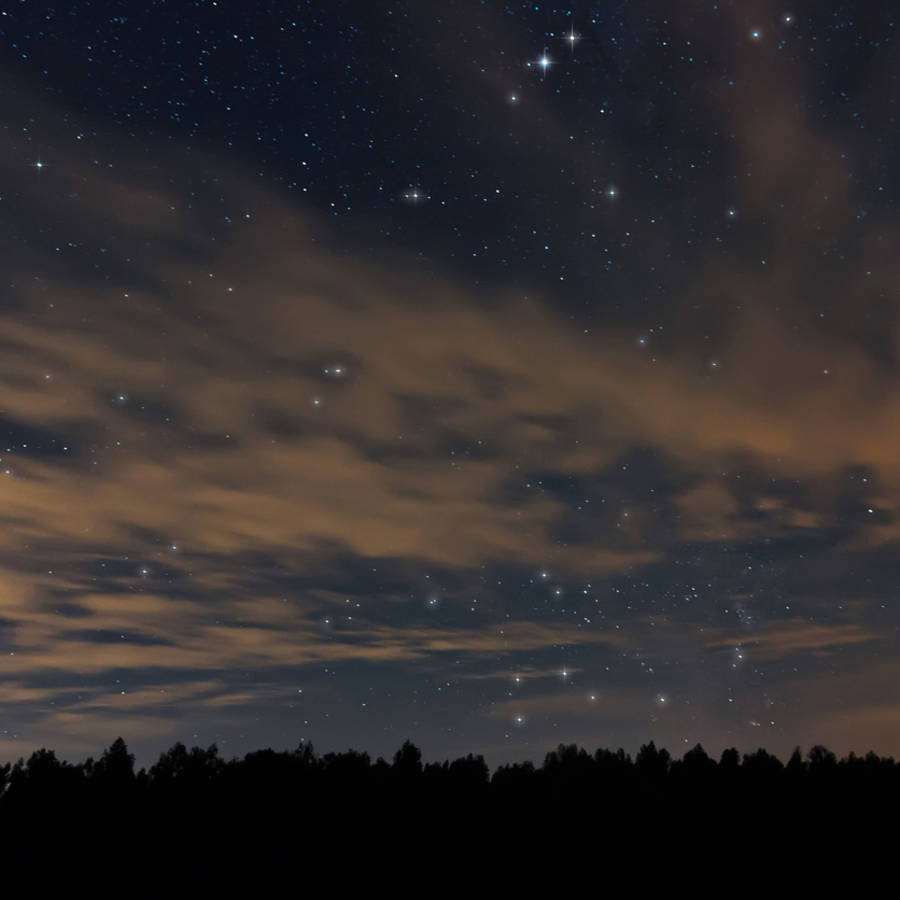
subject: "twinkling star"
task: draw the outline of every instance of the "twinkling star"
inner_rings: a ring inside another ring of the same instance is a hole
[[[542,78],[552,64],[552,61],[548,54],[546,47],[541,56],[534,64],[541,70]],[[527,65],[531,66],[532,62]]]

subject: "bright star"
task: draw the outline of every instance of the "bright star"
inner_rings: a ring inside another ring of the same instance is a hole
[[[528,63],[528,66],[535,65],[541,69],[542,74],[545,74],[547,70],[551,65],[552,61],[545,49],[541,57],[534,63]]]
[[[751,39],[756,40],[760,40],[762,36],[761,30],[757,29],[753,29],[750,33]]]

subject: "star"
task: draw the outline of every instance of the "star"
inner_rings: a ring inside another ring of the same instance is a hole
[[[415,205],[423,202],[428,199],[428,196],[421,188],[412,186],[407,189],[402,195],[402,199],[409,204]]]
[[[546,73],[547,69],[552,65],[552,61],[548,54],[546,47],[542,54],[535,63],[528,63],[528,66],[536,65],[541,70],[542,76]]]
[[[762,33],[760,29],[754,29],[750,31],[750,36],[752,40],[757,41],[762,38]]]

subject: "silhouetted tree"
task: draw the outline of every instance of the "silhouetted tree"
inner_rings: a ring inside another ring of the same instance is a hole
[[[724,750],[721,755],[719,764],[719,768],[721,772],[733,773],[737,771],[740,764],[740,759],[739,754],[736,748],[732,747]]]
[[[794,750],[785,767],[786,772],[790,777],[795,778],[799,777],[806,773],[807,769],[807,764],[804,760],[801,748],[798,745]]]
[[[663,748],[658,750],[652,740],[647,744],[641,747],[635,759],[635,766],[642,776],[648,778],[662,778],[667,774],[671,760],[670,754]]]
[[[135,781],[134,768],[134,756],[130,754],[124,740],[119,736],[103,753],[100,760],[93,764],[91,771],[91,782],[109,791],[117,790],[119,791],[131,789]]]
[[[459,786],[465,785],[473,787],[482,787],[488,785],[490,778],[490,771],[482,755],[474,756],[470,753],[465,757],[454,760],[449,767],[449,774],[454,785]]]
[[[449,863],[474,875],[527,868],[542,860],[661,861],[665,853],[704,854],[713,860],[739,847],[741,854],[788,846],[796,859],[865,844],[867,852],[890,853],[900,832],[900,771],[891,757],[849,755],[840,761],[822,745],[814,745],[804,759],[798,747],[787,765],[762,748],[739,759],[736,748],[725,749],[718,763],[698,744],[677,760],[650,741],[632,759],[621,749],[589,752],[575,744],[559,744],[537,769],[531,762],[503,764],[492,774],[481,755],[423,764],[421,751],[407,739],[389,763],[352,750],[317,757],[307,742],[290,752],[266,748],[225,761],[214,744],[205,750],[176,743],[147,771],[134,772],[134,758],[120,737],[95,760],[72,766],[45,748],[0,769],[0,834],[7,870],[13,861],[37,872],[48,857],[71,872],[116,871],[123,880],[149,859],[160,881],[154,895],[187,876],[208,887],[218,881],[228,895],[231,875],[245,865],[285,881],[302,866],[336,872],[350,860],[366,872],[399,859],[430,874]],[[661,839],[647,843],[639,838],[651,831]]]
[[[698,743],[695,747],[688,751],[684,756],[681,762],[684,776],[694,778],[703,778],[712,775],[716,770],[717,766],[714,760],[709,757],[703,747]]]
[[[821,774],[827,770],[833,769],[837,764],[836,755],[821,745],[815,745],[808,750],[807,758],[809,762],[809,771],[816,774]]]
[[[393,770],[396,775],[405,778],[409,778],[417,776],[422,773],[421,751],[407,739],[399,750],[395,753],[393,760]]]
[[[745,754],[743,758],[742,770],[747,775],[757,778],[770,778],[781,772],[784,767],[778,758],[768,753],[764,748],[760,748],[752,754]]]

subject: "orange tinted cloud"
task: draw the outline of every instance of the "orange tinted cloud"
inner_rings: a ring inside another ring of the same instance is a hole
[[[20,179],[23,200],[79,235],[115,236],[106,248],[129,274],[108,283],[48,246],[9,260],[19,308],[3,314],[2,416],[18,426],[57,437],[58,456],[32,455],[14,447],[2,457],[0,496],[9,525],[0,536],[6,567],[0,604],[15,650],[0,657],[0,670],[18,679],[17,700],[29,701],[27,677],[51,670],[84,677],[110,669],[207,671],[233,667],[288,666],[339,660],[420,661],[445,652],[498,655],[565,645],[613,643],[605,632],[530,621],[531,609],[501,629],[382,627],[366,621],[326,641],[313,617],[319,601],[304,594],[289,614],[267,592],[247,593],[232,560],[246,553],[289,567],[298,554],[336,547],[366,560],[404,559],[476,573],[489,561],[533,568],[550,559],[555,570],[575,578],[630,572],[663,559],[680,541],[741,541],[772,527],[813,529],[830,521],[838,491],[829,483],[847,466],[865,466],[879,482],[876,506],[887,515],[900,501],[900,394],[895,371],[850,336],[798,328],[780,311],[803,286],[804,264],[776,258],[751,271],[711,261],[678,303],[688,318],[696,305],[728,304],[711,366],[708,348],[690,340],[647,354],[626,330],[577,331],[547,303],[501,287],[491,303],[475,300],[454,273],[424,277],[419,262],[387,251],[379,258],[339,251],[341,232],[233,170],[187,205],[183,186],[208,161],[170,162],[167,180],[130,166],[103,170],[50,134],[58,161],[39,186]],[[686,476],[673,501],[679,517],[664,539],[651,540],[652,502],[636,503],[627,525],[588,528],[584,540],[561,541],[556,530],[574,515],[571,502],[524,484],[534,470],[595,477],[634,447],[651,448]],[[817,160],[795,187],[797,203],[812,204],[819,189],[838,197],[836,165],[818,138],[779,101],[766,135],[755,113],[737,133],[743,158],[759,174],[746,190],[748,211],[773,199],[800,158]],[[790,624],[757,633],[755,654],[768,659],[877,639],[867,628]],[[769,520],[749,519],[732,475],[746,459],[772,478],[814,483],[802,509],[763,493],[748,502]],[[104,593],[65,569],[127,559],[132,575]],[[170,558],[191,577],[191,600],[154,592],[153,578]],[[84,617],[62,629],[53,606],[59,593],[80,606]],[[232,594],[243,627],[217,623],[198,593],[227,611]],[[883,519],[863,527],[861,541],[896,541],[896,529]],[[208,703],[227,706],[248,695],[224,684],[210,692]],[[89,629],[132,635],[119,642],[85,637]],[[861,293],[872,279],[862,269],[847,287]],[[19,159],[1,163],[7,177],[22,173]],[[835,208],[815,199],[816,214]]]

